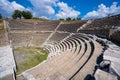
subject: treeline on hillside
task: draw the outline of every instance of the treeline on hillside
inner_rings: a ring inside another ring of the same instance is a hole
[[[25,11],[15,10],[12,15],[12,18],[15,19],[19,18],[20,20],[23,16],[24,19],[31,19],[33,17],[31,12],[27,11]]]
[[[65,21],[71,21],[80,20],[82,19],[78,17],[76,18],[72,18],[68,17],[65,19],[61,18],[58,20]]]

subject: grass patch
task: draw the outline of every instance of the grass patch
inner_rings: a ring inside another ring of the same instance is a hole
[[[0,22],[0,29],[3,29],[4,27],[4,26],[3,22]]]
[[[0,27],[3,27],[4,26],[2,22],[0,22]]]
[[[18,48],[14,49],[14,53],[17,65],[17,74],[19,74],[24,71],[35,66],[45,60],[46,60],[47,56],[48,56],[48,52],[45,50],[41,48],[33,47],[29,47],[31,48]]]

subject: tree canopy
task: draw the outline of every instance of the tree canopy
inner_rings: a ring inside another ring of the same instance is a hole
[[[22,16],[22,12],[19,10],[15,10],[12,15],[13,19],[15,19],[20,18],[20,20]]]
[[[27,11],[22,11],[22,16],[26,19],[31,19],[32,17],[32,16],[31,12]]]
[[[2,16],[0,12],[0,19],[2,19]]]
[[[32,16],[31,12],[27,11],[25,11],[15,10],[12,15],[13,20],[14,19],[18,19],[17,18],[21,19],[22,17],[26,19],[31,19],[32,17]]]

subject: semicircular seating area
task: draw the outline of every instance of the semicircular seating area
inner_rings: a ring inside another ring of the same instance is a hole
[[[97,57],[101,54],[102,50],[102,46],[94,40],[90,38],[86,35],[81,34],[77,33],[73,34],[69,37],[64,40],[63,39],[60,43],[50,46],[52,45],[45,46],[45,48],[49,51],[49,55],[47,59],[48,60],[46,60],[38,65],[30,69],[29,69],[22,73],[23,76],[28,80],[84,80],[87,75],[90,74],[92,75],[94,72],[96,64],[97,66],[96,61]]]

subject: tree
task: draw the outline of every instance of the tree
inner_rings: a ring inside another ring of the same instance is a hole
[[[2,19],[2,16],[0,12],[0,19]]]
[[[22,16],[22,12],[19,10],[15,10],[12,15],[12,18],[15,19],[20,18],[20,20]]]
[[[69,21],[73,20],[69,17],[65,19],[67,20],[65,21]]]
[[[81,18],[77,17],[76,20],[81,20]]]
[[[31,19],[32,17],[32,16],[31,12],[27,11],[22,11],[22,16],[26,19]]]
[[[71,19],[74,21],[77,19],[75,18]]]
[[[61,18],[58,20],[65,21],[63,20],[65,19]]]

